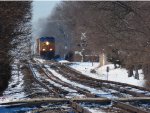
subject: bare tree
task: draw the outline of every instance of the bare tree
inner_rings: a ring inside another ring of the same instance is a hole
[[[7,87],[9,78],[11,77],[11,65],[10,65],[13,59],[13,57],[11,54],[12,49],[22,42],[22,40],[26,40],[29,33],[29,31],[28,27],[30,27],[29,22],[31,18],[31,11],[30,13],[31,7],[31,2],[26,1],[26,2],[8,2],[1,1],[0,4],[0,79],[0,92],[1,92]]]
[[[149,62],[150,56],[149,52],[150,48],[150,37],[149,39],[150,31],[150,22],[149,24],[150,14],[149,10],[150,2],[132,2],[114,1],[110,2],[100,1],[69,1],[65,1],[58,5],[49,19],[55,20],[53,19],[64,20],[67,22],[61,24],[62,26],[66,25],[67,29],[62,28],[67,34],[69,29],[73,38],[73,50],[80,50],[80,47],[75,46],[81,42],[80,38],[82,33],[86,33],[88,43],[87,52],[94,51],[97,53],[104,51],[113,60],[111,61],[115,63],[119,61],[120,65],[128,69],[129,71],[129,76],[133,75],[133,69],[138,70],[142,64],[144,68],[149,67]],[[144,73],[150,74],[149,73],[146,69],[143,69]]]

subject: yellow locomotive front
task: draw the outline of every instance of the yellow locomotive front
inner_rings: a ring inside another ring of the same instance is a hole
[[[39,53],[42,58],[49,60],[53,59],[55,55],[55,41],[54,37],[41,37],[39,40]]]

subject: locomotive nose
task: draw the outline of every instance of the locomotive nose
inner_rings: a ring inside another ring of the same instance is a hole
[[[42,37],[40,38],[39,38],[37,42],[38,42],[37,45],[38,48],[36,49],[40,52],[38,52],[41,57],[42,58],[50,60],[53,58],[54,58],[55,54],[55,38],[53,37]]]

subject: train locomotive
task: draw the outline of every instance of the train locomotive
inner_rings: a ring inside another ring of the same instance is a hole
[[[37,44],[38,52],[41,57],[42,58],[48,60],[50,60],[54,58],[55,56],[55,38],[53,37],[42,37],[38,39],[37,40]]]

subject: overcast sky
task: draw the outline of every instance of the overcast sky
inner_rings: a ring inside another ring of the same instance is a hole
[[[34,38],[39,36],[38,35],[38,34],[42,28],[39,26],[39,20],[42,21],[40,20],[44,21],[51,13],[53,9],[57,4],[58,3],[61,1],[33,1],[32,6],[33,6],[32,11],[32,15],[33,13],[32,18],[32,34]]]
[[[32,19],[33,23],[36,22],[41,18],[46,18],[49,14],[50,16],[50,14],[52,10],[59,1],[35,1],[32,3],[33,7],[33,13],[32,11],[33,15],[33,18]]]

